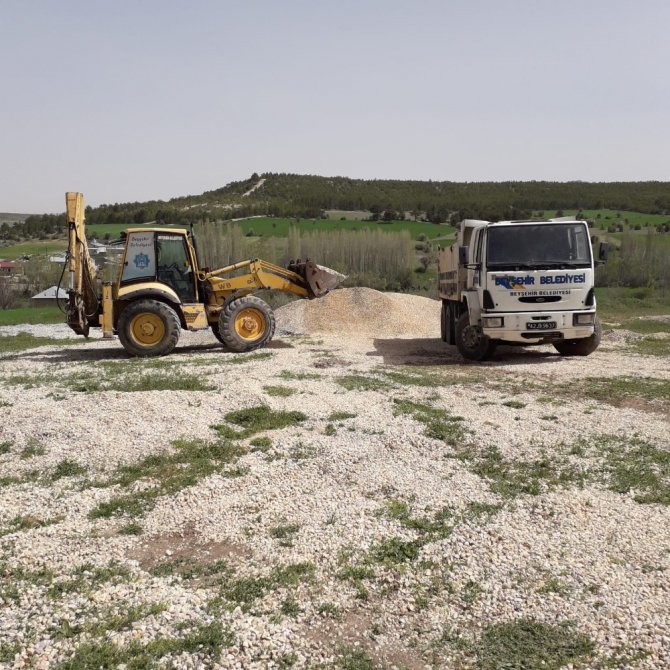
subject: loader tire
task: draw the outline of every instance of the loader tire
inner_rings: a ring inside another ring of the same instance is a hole
[[[159,301],[147,299],[135,302],[126,307],[121,313],[118,323],[118,335],[121,342],[126,351],[133,356],[144,357],[164,356],[172,352],[175,348],[179,338],[181,326],[176,312],[169,306]]]
[[[468,312],[467,311],[459,317],[455,327],[456,346],[463,357],[469,360],[480,361],[484,360],[492,354],[496,346],[496,342],[484,335],[480,326],[474,326],[470,325]]]
[[[275,316],[269,305],[259,298],[252,296],[245,296],[231,301],[223,310],[219,318],[219,331],[223,344],[233,351],[238,352],[247,352],[262,347],[270,341],[275,331]]]
[[[220,332],[218,321],[217,323],[211,326],[211,329],[213,334],[220,343],[225,345],[224,339],[223,338]]]
[[[566,340],[554,343],[555,348],[562,356],[588,356],[596,350],[600,343],[602,330],[599,320],[595,317],[594,324],[594,333],[590,337],[572,340]]]

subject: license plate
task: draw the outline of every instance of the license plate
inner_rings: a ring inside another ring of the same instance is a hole
[[[538,321],[534,322],[527,322],[525,327],[529,330],[549,330],[556,329],[557,325],[556,321]]]

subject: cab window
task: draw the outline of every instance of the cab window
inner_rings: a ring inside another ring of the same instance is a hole
[[[157,277],[158,281],[164,283],[173,288],[183,302],[195,302],[195,279],[184,235],[176,235],[160,233],[156,235]]]

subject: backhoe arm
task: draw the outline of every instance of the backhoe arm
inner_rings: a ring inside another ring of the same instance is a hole
[[[88,249],[85,233],[84,210],[84,204],[83,193],[67,192],[66,197],[66,214],[68,229],[68,266],[69,276],[67,312],[67,323],[77,334],[88,335],[90,325],[98,326],[98,316],[99,300],[95,286],[96,270]]]

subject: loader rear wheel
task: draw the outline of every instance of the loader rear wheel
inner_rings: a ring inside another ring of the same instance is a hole
[[[493,352],[496,346],[496,342],[492,341],[488,336],[484,335],[480,326],[476,326],[470,325],[469,316],[467,311],[459,317],[455,328],[456,346],[463,357],[469,360],[482,361],[489,357]]]
[[[246,352],[262,347],[271,340],[275,330],[275,316],[269,305],[259,298],[252,296],[245,296],[232,301],[224,308],[219,318],[219,332],[221,336],[221,341],[231,350],[237,352]]]
[[[141,300],[131,304],[124,309],[119,317],[118,328],[119,339],[127,352],[134,356],[143,357],[163,356],[172,352],[176,346],[179,338],[181,326],[176,312],[166,304],[155,300]]]

